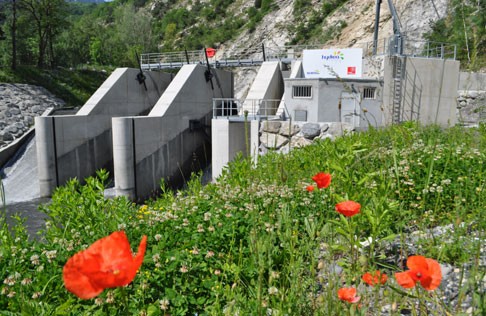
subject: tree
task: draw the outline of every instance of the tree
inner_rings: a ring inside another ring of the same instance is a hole
[[[10,58],[10,67],[15,71],[17,64],[17,0],[10,0],[6,1],[0,1],[1,6],[0,9],[0,40],[6,41],[6,46],[11,46],[8,48],[3,48],[9,51],[8,57],[3,60],[5,63],[9,56]]]
[[[34,23],[36,33],[38,49],[37,64],[39,68],[47,65],[46,60],[48,60],[50,65],[53,66],[55,61],[53,46],[55,39],[59,34],[63,27],[65,27],[67,23],[66,17],[67,5],[64,0],[17,0],[19,3],[19,7],[27,12]]]

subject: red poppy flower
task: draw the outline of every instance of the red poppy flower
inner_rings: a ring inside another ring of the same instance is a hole
[[[346,301],[352,303],[357,303],[360,299],[360,297],[355,295],[357,294],[357,290],[354,288],[350,287],[348,288],[340,288],[338,291],[338,298],[341,300]]]
[[[432,259],[421,256],[410,256],[407,260],[407,266],[410,270],[403,272],[395,273],[395,277],[399,285],[405,288],[411,288],[415,287],[416,283],[419,282],[423,288],[429,291],[436,289],[441,283],[442,275],[440,264],[436,261]]]
[[[307,191],[310,192],[314,191],[315,187],[314,189],[314,186],[310,185],[309,184],[306,188]]]
[[[320,172],[318,173],[312,177],[312,180],[316,182],[316,184],[319,189],[323,188],[327,188],[330,185],[331,181],[331,175],[327,173]]]
[[[385,284],[388,278],[389,277],[385,274],[382,274],[381,272],[377,270],[373,274],[368,272],[366,273],[362,276],[362,280],[366,283],[371,286],[373,286],[381,284]]]
[[[361,205],[359,203],[352,201],[345,201],[340,203],[336,204],[336,211],[347,217],[351,217],[359,213]]]
[[[146,248],[146,243],[147,237],[143,236],[136,255],[133,256],[128,239],[124,231],[119,231],[96,241],[87,249],[79,252],[70,258],[66,263],[63,269],[63,276],[65,287],[72,293],[82,299],[89,299],[94,297],[101,293],[105,288],[112,288],[129,284],[134,278],[143,261]]]

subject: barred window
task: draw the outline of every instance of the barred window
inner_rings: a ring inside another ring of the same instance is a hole
[[[374,87],[367,87],[363,89],[363,99],[375,99],[376,97],[375,92],[376,94],[376,88]]]
[[[292,95],[293,98],[311,98],[312,96],[312,86],[293,86]]]

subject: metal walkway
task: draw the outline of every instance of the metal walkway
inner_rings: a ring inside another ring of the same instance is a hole
[[[208,58],[208,61],[211,66],[216,68],[225,67],[239,67],[258,66],[267,61],[279,61],[283,63],[290,63],[295,60],[301,60],[303,55],[303,50],[331,48],[323,44],[316,44],[314,45],[264,46],[250,47],[244,50],[226,51],[222,54],[216,53],[214,57]],[[206,64],[205,49],[200,50],[172,52],[154,53],[145,53],[140,55],[140,63],[142,70],[175,69],[180,68],[184,65],[189,64]],[[403,56],[409,56],[429,58],[450,59],[456,59],[456,46],[451,44],[425,41],[419,41],[410,39],[403,37]],[[354,48],[363,48],[363,56],[380,55],[387,55],[392,54],[393,42],[389,37],[378,41],[375,48],[373,42],[355,43]]]
[[[213,57],[208,59],[209,64],[213,67],[217,68],[224,67],[238,67],[259,66],[266,61],[279,61],[285,63],[290,63],[294,60],[301,59],[303,50],[306,49],[315,49],[322,48],[322,45],[308,45],[273,47],[265,47],[263,46],[256,48],[251,48],[245,51],[227,52],[222,55],[217,54]],[[206,64],[205,50],[197,50],[195,51],[167,52],[165,53],[152,53],[142,54],[140,58],[140,62],[142,70],[170,69],[176,68],[180,68],[184,65],[189,64]]]

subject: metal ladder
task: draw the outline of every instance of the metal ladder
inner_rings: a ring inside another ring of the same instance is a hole
[[[403,74],[405,69],[404,57],[400,56],[394,56],[393,60],[394,62],[393,85],[393,101],[392,116],[392,120],[393,124],[401,123],[402,119],[402,94]]]

